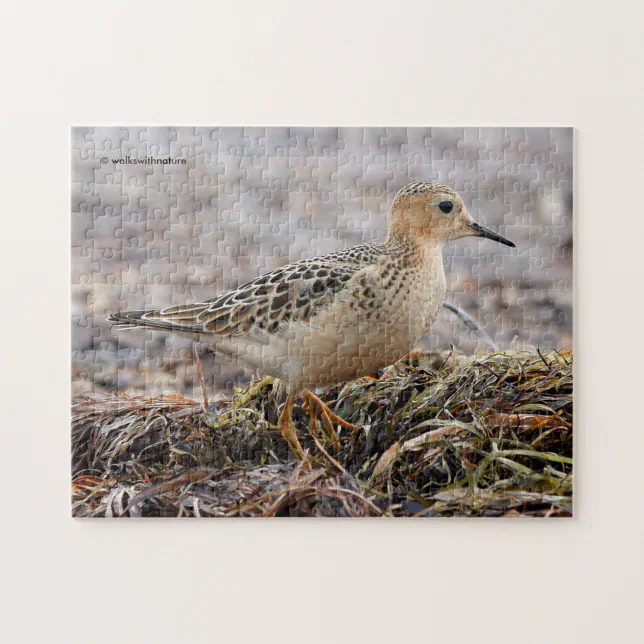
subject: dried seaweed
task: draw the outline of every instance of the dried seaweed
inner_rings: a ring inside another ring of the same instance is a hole
[[[570,516],[572,512],[572,352],[540,349],[534,352],[505,351],[467,357],[453,354],[417,354],[380,373],[378,379],[364,378],[327,390],[322,397],[341,417],[364,428],[355,434],[338,428],[338,441],[332,441],[319,427],[309,433],[309,415],[301,404],[295,406],[295,421],[306,458],[301,462],[295,458],[275,425],[287,395],[279,382],[267,379],[208,405],[206,396],[203,403],[176,396],[133,398],[123,394],[75,399],[72,414],[73,515],[78,517],[225,516]]]

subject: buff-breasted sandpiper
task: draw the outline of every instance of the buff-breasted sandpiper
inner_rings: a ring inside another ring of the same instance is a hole
[[[434,182],[417,182],[406,185],[395,195],[387,238],[383,244],[369,243],[330,254],[286,265],[209,300],[157,310],[119,312],[109,319],[126,327],[137,326],[180,334],[210,346],[215,351],[233,356],[243,366],[284,381],[290,391],[279,421],[279,430],[300,458],[303,452],[297,437],[292,416],[294,397],[301,393],[311,410],[318,409],[328,432],[333,432],[333,422],[350,429],[357,429],[336,415],[309,390],[372,374],[404,357],[427,334],[445,299],[446,285],[441,251],[447,241],[467,236],[484,237],[512,247],[513,242],[473,221],[458,193],[448,187]]]

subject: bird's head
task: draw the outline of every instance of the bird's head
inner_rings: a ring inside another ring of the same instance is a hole
[[[513,242],[475,222],[468,212],[460,196],[450,188],[435,182],[419,182],[409,184],[400,189],[396,195],[392,207],[392,218],[390,226],[390,234],[414,236],[441,243],[467,236],[483,237],[511,247],[516,247]]]

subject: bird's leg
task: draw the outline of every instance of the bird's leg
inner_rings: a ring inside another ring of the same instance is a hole
[[[339,438],[334,427],[334,423],[353,431],[359,430],[359,427],[344,420],[332,411],[321,399],[311,392],[304,390],[301,395],[309,411],[310,423],[310,431],[315,431],[316,425],[316,410],[320,413],[324,427],[330,440],[334,443],[338,442]],[[298,458],[304,459],[304,452],[297,437],[295,425],[292,418],[293,405],[296,394],[290,393],[278,420],[278,427],[282,435]]]
[[[325,422],[325,427],[327,427],[325,420],[328,420],[339,425],[344,428],[349,430],[356,431],[361,428],[344,420],[332,411],[321,399],[311,392],[306,390],[301,393],[308,405],[317,408],[320,412],[323,422]],[[335,439],[338,439],[334,429]]]
[[[288,395],[288,396],[283,410],[280,415],[278,422],[278,428],[292,450],[298,457],[301,461],[304,457],[304,452],[297,437],[295,425],[292,418],[293,404],[296,395],[292,393]]]
[[[316,410],[315,406],[309,403],[305,396],[303,396],[304,405],[305,411],[308,411],[309,415],[309,433],[314,434],[317,428]]]
[[[315,435],[317,428],[316,404],[307,397],[306,392],[303,392],[302,396],[304,404],[304,408],[309,414],[309,431],[311,435]],[[325,409],[321,409],[321,413],[323,425],[328,437],[333,445],[340,441],[332,422]]]
[[[337,444],[339,442],[339,438],[337,434],[334,426],[329,416],[326,407],[321,410],[322,421],[327,432],[327,434],[333,445]]]

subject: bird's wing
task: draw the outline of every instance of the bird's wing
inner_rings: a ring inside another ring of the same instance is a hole
[[[265,332],[274,333],[283,322],[308,321],[315,312],[331,303],[335,297],[365,265],[371,257],[356,252],[356,248],[334,254],[290,264],[268,273],[210,300],[181,306],[173,306],[158,310],[119,312],[109,318],[123,326],[139,326],[179,332],[225,336],[245,335],[256,329],[261,329]]]

